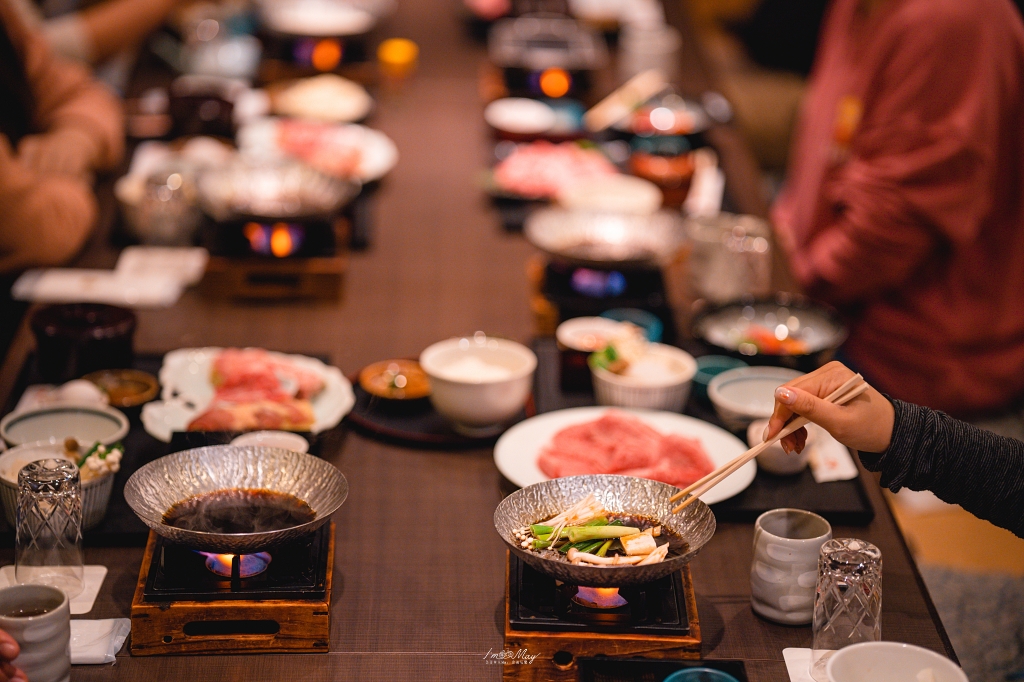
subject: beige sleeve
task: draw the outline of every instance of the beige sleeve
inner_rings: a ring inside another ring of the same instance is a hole
[[[35,127],[43,132],[65,127],[77,127],[93,137],[99,150],[92,167],[96,170],[110,169],[120,162],[124,152],[123,114],[120,100],[102,84],[92,78],[87,69],[78,64],[56,56],[40,33],[27,27],[7,0],[0,0],[0,16],[16,48],[20,52],[29,84],[35,99]]]
[[[91,63],[93,50],[85,25],[78,13],[72,13],[45,21],[41,27],[42,33],[52,51],[61,56],[83,63]]]
[[[0,206],[5,207],[0,213],[0,274],[29,268],[61,265],[72,259],[83,246],[91,231],[97,215],[97,208],[94,195],[87,182],[67,176],[43,176],[27,170],[11,154],[6,138],[0,135],[0,189]]]

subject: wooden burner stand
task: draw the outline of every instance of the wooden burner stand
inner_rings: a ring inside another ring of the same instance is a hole
[[[523,650],[531,656],[537,656],[533,663],[502,665],[503,679],[507,682],[575,682],[578,678],[576,658],[600,655],[611,657],[639,657],[670,660],[699,660],[701,655],[701,635],[689,564],[681,572],[689,623],[689,634],[680,636],[623,633],[584,632],[555,632],[512,629],[510,625],[510,588],[509,562],[506,561],[506,586],[504,644],[505,652]]]
[[[271,300],[308,299],[339,300],[348,264],[347,250],[351,231],[350,220],[342,215],[334,220],[333,227],[336,251],[333,255],[276,258],[248,255],[227,256],[214,254],[210,256],[200,288],[205,295],[221,299],[250,299]]]
[[[144,591],[156,546],[156,533],[150,532],[131,609],[131,654],[138,656],[185,654],[221,654],[251,652],[276,653],[329,652],[332,579],[334,559],[334,523],[331,522],[327,556],[326,589],[324,599],[289,599],[185,601],[149,602],[144,600]]]

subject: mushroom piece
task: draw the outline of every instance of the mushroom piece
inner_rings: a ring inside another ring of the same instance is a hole
[[[666,558],[668,551],[668,544],[660,546],[641,560],[637,565],[647,565],[661,562]]]
[[[627,565],[637,564],[642,561],[642,557],[637,556],[633,557],[628,556],[600,557],[596,555],[579,551],[572,547],[568,552],[567,557],[571,563],[575,564],[584,563],[602,566]]]

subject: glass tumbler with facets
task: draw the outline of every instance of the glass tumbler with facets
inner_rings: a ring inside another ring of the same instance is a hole
[[[882,559],[880,550],[868,542],[851,538],[841,538],[828,541],[821,546],[812,624],[813,638],[810,675],[819,682],[827,682],[825,667],[832,653],[842,647],[861,642],[881,641]]]
[[[21,469],[18,476],[19,485],[16,533],[15,578],[20,584],[43,584],[60,588],[71,598],[82,592],[84,571],[81,545],[82,501],[79,469],[74,463],[61,459],[47,459],[30,463]]]

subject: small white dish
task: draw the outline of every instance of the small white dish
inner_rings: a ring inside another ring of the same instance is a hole
[[[784,368],[759,366],[761,367],[744,367],[726,371],[718,375],[708,384],[708,395],[719,417],[728,428],[735,431],[745,429],[753,420],[770,418],[774,408],[774,392],[777,387],[801,376],[801,372]]]
[[[261,5],[262,14],[267,26],[272,30],[294,36],[319,37],[323,36],[338,37],[364,34],[372,29],[377,22],[377,17],[370,12],[352,5],[324,0],[299,0],[294,2],[266,2]]]
[[[759,468],[776,475],[785,476],[794,475],[801,472],[807,467],[815,442],[816,431],[809,427],[806,445],[801,453],[786,453],[778,441],[757,455],[756,460]],[[763,443],[763,433],[768,423],[769,419],[760,419],[752,422],[747,429],[747,440],[751,448]]]
[[[487,337],[481,332],[470,338],[453,338],[433,344],[422,352],[419,361],[431,384],[430,400],[436,410],[452,423],[457,431],[472,436],[494,435],[523,408],[530,394],[537,358],[529,348],[513,341]]]
[[[960,667],[944,656],[919,646],[896,642],[864,642],[842,648],[831,655],[826,668],[828,681],[836,682],[968,682],[968,678]]]
[[[100,443],[110,445],[120,440],[129,432],[129,421],[122,412],[105,405],[73,404],[62,403],[39,407],[35,409],[13,412],[0,420],[0,436],[11,446],[52,439],[62,440],[72,436],[81,443]]]
[[[577,317],[565,321],[558,325],[556,332],[556,341],[567,349],[587,353],[598,351],[604,349],[615,335],[621,332],[622,326],[621,322],[602,317]]]
[[[307,453],[309,449],[309,443],[304,437],[292,432],[273,430],[264,430],[242,434],[231,441],[230,445],[243,446],[253,446],[276,447],[302,453]]]
[[[681,412],[689,396],[692,381],[697,369],[696,361],[691,355],[682,350],[666,344],[650,343],[643,357],[631,364],[623,374],[617,374],[602,368],[592,368],[595,395],[599,405],[666,410],[673,412]]]
[[[545,132],[553,128],[557,122],[557,114],[549,105],[536,100],[525,98],[504,98],[493,101],[484,109],[484,120],[495,129],[517,134],[537,134]]]

